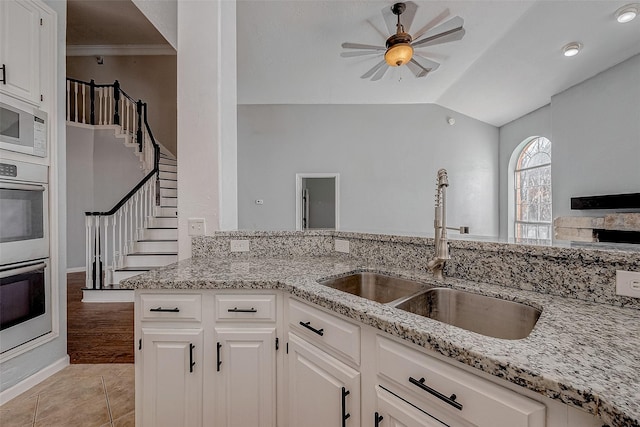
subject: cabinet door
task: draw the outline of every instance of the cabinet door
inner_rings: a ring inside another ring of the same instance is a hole
[[[0,84],[0,90],[38,105],[40,104],[40,87],[39,83],[40,69],[39,59],[40,55],[40,13],[34,3],[28,1],[2,0],[0,4],[0,66],[4,65],[4,73],[0,70],[0,78],[4,77],[5,82]]]
[[[290,332],[288,346],[288,360],[289,426],[320,427],[353,427],[360,426],[360,373]]]
[[[365,425],[370,425],[376,427],[440,427],[453,426],[462,427],[471,425],[460,419],[454,420],[450,418],[444,421],[438,414],[426,412],[424,408],[419,408],[376,386],[377,395],[376,402],[377,411],[369,424],[365,422]]]
[[[200,426],[202,422],[202,393],[203,333],[201,329],[148,329],[142,328],[142,335],[143,383],[141,416],[143,426],[158,427]]]
[[[217,356],[216,399],[216,427],[276,427],[276,421],[276,328],[247,328],[237,327],[235,328],[216,328]]]

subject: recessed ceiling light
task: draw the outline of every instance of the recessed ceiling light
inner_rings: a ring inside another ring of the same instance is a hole
[[[638,15],[640,7],[636,4],[631,4],[622,7],[615,12],[616,20],[620,23],[626,23],[632,21]]]
[[[562,51],[563,51],[564,56],[569,57],[571,57],[577,55],[580,51],[582,47],[581,43],[575,42],[571,42],[563,47]]]

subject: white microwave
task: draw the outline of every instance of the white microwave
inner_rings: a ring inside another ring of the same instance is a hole
[[[39,157],[47,157],[47,113],[30,106],[19,103],[12,105],[0,102],[0,149],[18,152]]]

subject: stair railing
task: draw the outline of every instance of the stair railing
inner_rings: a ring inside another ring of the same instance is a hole
[[[86,289],[103,289],[107,283],[112,283],[114,270],[124,267],[125,256],[134,251],[135,242],[143,237],[142,234],[154,212],[155,207],[160,205],[159,169],[160,147],[156,141],[148,123],[147,104],[139,100],[135,101],[120,88],[118,81],[108,85],[97,85],[93,80],[89,83],[67,78],[67,121],[97,125],[116,125],[139,146],[138,151],[142,154],[143,170],[148,174],[108,212],[85,212],[86,246]]]

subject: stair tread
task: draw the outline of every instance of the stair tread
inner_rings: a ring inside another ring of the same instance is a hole
[[[162,256],[166,255],[173,256],[177,256],[177,252],[135,252],[127,254],[127,256]]]

